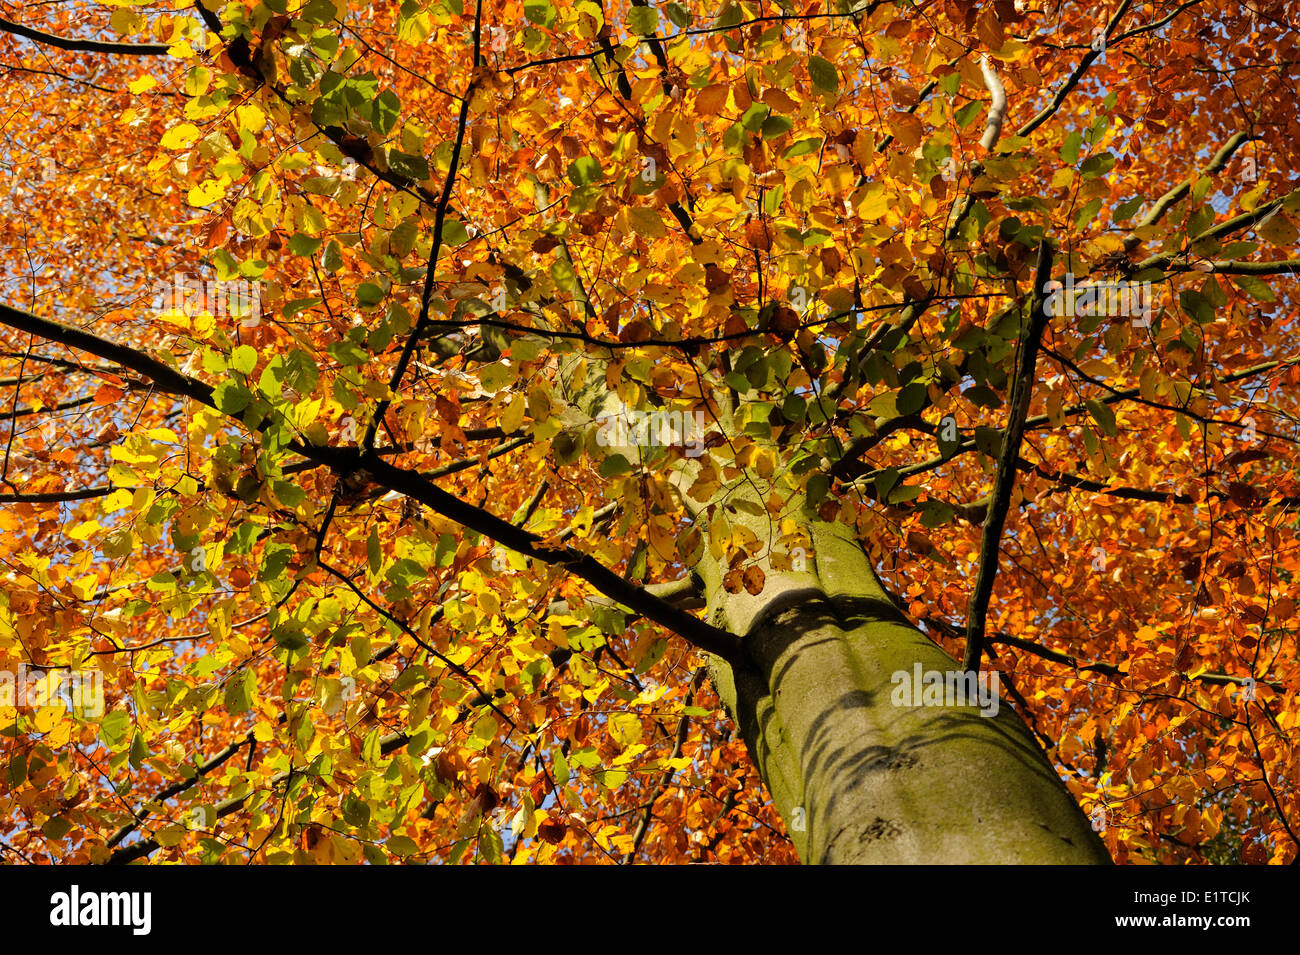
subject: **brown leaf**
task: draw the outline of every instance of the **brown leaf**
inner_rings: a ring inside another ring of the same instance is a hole
[[[496,791],[487,783],[480,783],[476,789],[474,798],[477,802],[480,808],[480,812],[484,814],[492,812],[499,804],[500,800]]]
[[[788,306],[781,306],[776,311],[770,323],[769,330],[783,339],[788,341],[799,328],[800,320],[798,313]]]
[[[1234,465],[1239,465],[1250,462],[1269,458],[1272,455],[1267,450],[1255,448],[1244,448],[1236,451],[1231,454],[1225,459],[1227,464]]]
[[[930,554],[933,550],[934,546],[930,539],[925,535],[916,530],[908,531],[907,538],[907,546],[909,550],[922,556]]]
[[[120,389],[108,384],[101,384],[94,395],[94,404],[104,406],[115,404],[124,396],[124,392]]]
[[[705,267],[706,278],[705,282],[706,290],[712,293],[726,286],[731,280],[731,274],[723,270],[713,263],[708,263]]]
[[[1228,495],[1233,502],[1243,507],[1251,507],[1259,501],[1260,495],[1250,484],[1239,481],[1231,481],[1228,486]]]
[[[551,817],[539,824],[538,829],[538,836],[544,841],[553,845],[560,843],[564,839],[567,829],[566,824],[561,820]]]
[[[746,591],[753,595],[757,595],[763,590],[765,581],[765,575],[762,569],[756,566],[752,565],[743,571],[743,584]]]
[[[753,219],[745,225],[746,240],[751,247],[764,252],[769,250],[771,246],[771,238],[764,222],[760,219]]]
[[[621,342],[634,343],[645,341],[651,338],[652,330],[648,324],[643,319],[635,319],[620,329],[618,337]]]

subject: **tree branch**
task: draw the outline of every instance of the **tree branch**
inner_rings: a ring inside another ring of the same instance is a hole
[[[1039,243],[1029,319],[1022,336],[1018,359],[1018,374],[1014,382],[1009,404],[1009,420],[1003,435],[994,489],[984,526],[979,567],[968,613],[964,669],[977,672],[983,653],[985,620],[997,570],[1001,534],[1008,510],[1017,468],[1015,463],[1018,457],[1034,381],[1034,373],[1039,343],[1047,323],[1044,288],[1050,277],[1054,251],[1050,242],[1045,238]]]
[[[743,651],[740,638],[672,605],[619,576],[592,557],[573,548],[547,541],[447,492],[419,474],[394,467],[372,450],[314,445],[294,439],[286,447],[345,476],[366,475],[381,486],[418,500],[438,513],[509,548],[550,565],[563,567],[612,599],[681,636],[700,649],[735,662]],[[89,332],[0,304],[0,324],[5,324],[113,361],[151,379],[159,392],[191,398],[218,411],[213,388],[131,348],[104,339]]]
[[[44,45],[68,51],[139,55],[167,55],[170,46],[166,44],[141,44],[72,38],[68,38],[44,32],[15,23],[6,19],[0,18],[0,32],[7,32]]]

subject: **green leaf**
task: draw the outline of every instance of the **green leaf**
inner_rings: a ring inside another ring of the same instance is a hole
[[[226,547],[227,553],[241,554],[249,552],[260,531],[260,527],[255,523],[248,521],[244,521],[230,538]]]
[[[330,22],[335,17],[336,9],[331,0],[310,0],[299,12],[297,16],[312,23],[323,24]]]
[[[430,172],[427,162],[424,158],[397,151],[390,151],[388,155],[389,172],[399,176],[417,181],[423,181],[429,178]]]
[[[891,492],[900,479],[900,476],[897,470],[893,468],[888,468],[877,476],[875,480],[875,484],[878,497],[882,500],[887,500]]]
[[[376,284],[371,282],[361,283],[357,290],[357,296],[358,304],[364,307],[372,307],[379,304],[383,300],[385,293],[383,288]]]
[[[950,523],[955,516],[955,511],[950,505],[937,501],[927,501],[921,507],[921,524],[928,528],[935,528]]]
[[[344,800],[342,810],[343,819],[346,824],[354,828],[364,828],[369,824],[371,813],[369,805],[354,793],[348,793]]]
[[[330,240],[325,247],[324,253],[322,259],[322,267],[327,271],[332,273],[338,270],[342,264],[342,260],[341,247],[340,243],[334,240]]]
[[[425,568],[415,561],[409,558],[399,558],[386,573],[386,578],[404,589],[428,576]]]
[[[318,296],[311,296],[311,297],[296,299],[285,304],[281,309],[282,313],[285,318],[291,318],[299,313],[322,303],[322,298]]]
[[[245,375],[251,374],[256,367],[257,359],[257,350],[247,345],[240,345],[233,350],[229,362],[229,367]]]
[[[1276,297],[1269,286],[1256,276],[1246,275],[1232,276],[1232,282],[1257,300],[1263,302],[1276,302]]]
[[[925,404],[927,396],[927,389],[924,382],[912,382],[901,389],[896,402],[898,414],[906,416],[913,414],[921,409]]]
[[[444,244],[450,246],[459,246],[469,241],[469,237],[466,227],[459,220],[451,219],[446,219],[443,224],[442,239]]]
[[[1093,179],[1098,178],[1111,170],[1116,162],[1116,157],[1108,152],[1104,152],[1089,157],[1081,163],[1079,169],[1084,179]]]
[[[457,551],[457,541],[452,535],[443,533],[439,536],[439,540],[435,552],[435,565],[439,567],[447,567],[451,565]],[[375,538],[375,552],[378,553],[378,538],[376,532],[372,530],[372,534]]]
[[[604,459],[597,468],[598,473],[605,478],[611,478],[632,470],[632,464],[621,454],[615,453]]]
[[[528,21],[542,27],[548,28],[557,20],[557,12],[549,0],[525,0],[524,7],[524,12]]]
[[[1001,400],[994,390],[985,385],[975,385],[965,391],[963,395],[966,399],[980,406],[995,409],[1001,406]]]
[[[369,111],[371,124],[377,132],[385,136],[389,135],[395,127],[400,117],[401,105],[399,98],[390,90],[384,90],[370,105]]]
[[[653,36],[658,30],[658,11],[648,6],[634,6],[628,13],[626,22],[630,31],[643,36]]]
[[[214,392],[214,401],[220,411],[229,415],[237,415],[248,407],[253,402],[253,395],[245,386],[232,380],[228,379],[219,384]]]
[[[795,394],[791,394],[784,401],[782,407],[782,414],[788,421],[798,424],[804,421],[807,411],[807,404],[804,398]]]
[[[1095,219],[1102,205],[1102,199],[1098,198],[1094,198],[1081,208],[1075,219],[1075,228],[1081,230],[1092,223]]]
[[[772,139],[791,131],[794,122],[788,117],[772,114],[765,119],[761,126],[761,134],[763,139]]]
[[[791,158],[816,152],[820,148],[823,140],[820,136],[799,140],[787,149],[783,154],[783,158]],[[775,208],[771,209],[767,208],[769,197],[777,196],[772,202],[779,207],[780,197],[784,191],[781,185],[775,189],[769,190],[764,197],[764,209],[770,214],[775,214]]]
[[[1108,436],[1115,437],[1118,432],[1114,413],[1110,406],[1096,399],[1089,399],[1085,403],[1090,415]]]
[[[295,552],[295,548],[284,544],[273,543],[268,544],[264,552],[263,562],[259,572],[259,580],[266,581],[277,579],[284,571]]]
[[[498,724],[494,716],[490,713],[484,713],[475,722],[472,729],[472,737],[486,742],[490,741],[496,736],[498,729]]]
[[[417,237],[416,222],[412,219],[402,223],[392,230],[389,237],[389,252],[400,258],[406,256],[413,250]]]
[[[729,0],[717,16],[715,22],[715,27],[722,29],[733,27],[742,22],[744,14],[740,4],[734,0]]]
[[[300,233],[296,233],[288,242],[289,251],[295,255],[306,257],[312,255],[322,246],[323,240]]]
[[[785,192],[784,185],[779,184],[773,188],[766,191],[763,195],[762,207],[764,212],[770,216],[775,216],[780,209]],[[803,154],[792,152],[802,145],[812,141],[820,144],[820,140],[804,140],[797,143],[785,152],[785,157]],[[818,148],[814,145],[813,149]]]
[[[1003,437],[1001,430],[982,425],[975,428],[974,437],[977,449],[983,454],[995,460],[999,457],[1002,445]]]
[[[108,714],[100,721],[98,734],[110,750],[116,750],[124,741],[131,722],[130,716],[125,710],[114,710]]]
[[[890,494],[888,498],[888,503],[893,504],[903,503],[914,499],[920,496],[923,492],[923,488],[916,486],[901,486],[894,489]]]
[[[403,857],[412,855],[418,851],[419,847],[415,841],[408,837],[401,835],[391,835],[385,843],[386,848],[394,854]],[[457,844],[462,856],[469,845],[469,839]]]
[[[963,128],[969,125],[979,114],[983,104],[979,100],[974,100],[962,107],[955,112],[955,118],[959,127]]]
[[[771,109],[765,104],[754,102],[750,106],[741,117],[740,124],[746,131],[759,132]]]
[[[1132,198],[1120,204],[1115,210],[1113,214],[1113,221],[1119,221],[1129,219],[1141,208],[1145,201],[1141,195],[1137,195]]]
[[[129,752],[128,760],[130,765],[134,768],[139,769],[149,756],[149,750],[143,734],[137,730],[133,737]]]
[[[1187,289],[1179,292],[1179,303],[1182,310],[1188,317],[1200,324],[1208,323],[1214,321],[1214,308],[1199,291]]]
[[[665,11],[668,18],[674,25],[682,29],[686,29],[690,24],[692,19],[691,14],[687,8],[681,4],[676,2],[671,2],[665,5]]]
[[[816,88],[824,92],[833,93],[837,92],[839,88],[839,75],[834,65],[829,61],[819,56],[810,55],[808,59],[808,69],[810,78]]]
[[[582,156],[571,162],[567,172],[568,177],[574,185],[580,187],[598,181],[603,178],[603,171],[598,161],[591,156]]]
[[[27,754],[18,751],[12,757],[8,767],[7,777],[10,790],[15,789],[25,781],[27,773]]]
[[[557,746],[552,751],[552,771],[556,784],[562,786],[566,785],[570,778],[570,770],[562,750]]]
[[[296,508],[306,500],[306,491],[300,487],[287,481],[275,479],[271,482],[276,498],[287,507]]]
[[[306,649],[311,644],[305,633],[299,627],[286,625],[273,628],[271,634],[274,641],[280,648],[291,651],[298,651]]]

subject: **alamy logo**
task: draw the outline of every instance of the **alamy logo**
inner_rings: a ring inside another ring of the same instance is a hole
[[[20,664],[16,672],[0,671],[0,707],[28,707],[36,709],[62,702],[69,711],[79,711],[89,717],[99,717],[104,711],[103,675],[101,671],[93,669],[75,671],[66,669],[42,669],[28,670],[25,664]]]
[[[51,897],[50,925],[62,927],[91,926],[130,926],[135,935],[148,935],[151,930],[151,893],[146,891],[98,892],[81,892],[75,883],[69,892],[56,892]]]
[[[686,412],[660,410],[650,411],[631,410],[620,413],[603,413],[595,419],[599,425],[595,441],[602,447],[682,447],[687,457],[699,457],[703,453],[707,417],[704,411]]]
[[[177,274],[170,283],[163,280],[154,283],[151,292],[152,305],[159,312],[183,312],[187,317],[208,313],[218,320],[228,316],[240,319],[241,326],[256,327],[260,321],[260,290],[257,284],[242,280],[205,282]]]
[[[1068,272],[1064,276],[1064,282],[1052,281],[1045,284],[1042,291],[1048,296],[1045,305],[1046,314],[1054,317],[1097,316],[1120,317],[1139,317],[1148,325],[1151,312],[1152,291],[1150,282],[1110,282],[1076,285],[1074,275]]]
[[[981,716],[991,717],[997,715],[999,704],[999,677],[997,671],[982,671],[977,674],[970,671],[925,671],[919,662],[914,664],[912,672],[900,670],[892,673],[891,682],[895,687],[891,695],[891,704],[902,707],[979,706]]]

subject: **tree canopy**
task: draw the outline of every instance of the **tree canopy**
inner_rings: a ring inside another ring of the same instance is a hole
[[[0,0],[0,197],[0,672],[0,854],[26,862],[794,862],[802,809],[776,805],[707,665],[748,653],[738,599],[757,608],[818,558],[823,526],[861,547],[897,609],[965,669],[997,672],[1004,704],[1022,718],[1117,863],[1295,862],[1300,844],[1300,752],[1297,748],[1300,382],[1296,11],[1282,0],[1070,3],[1041,0],[681,0],[402,0],[104,0],[39,5]]]

